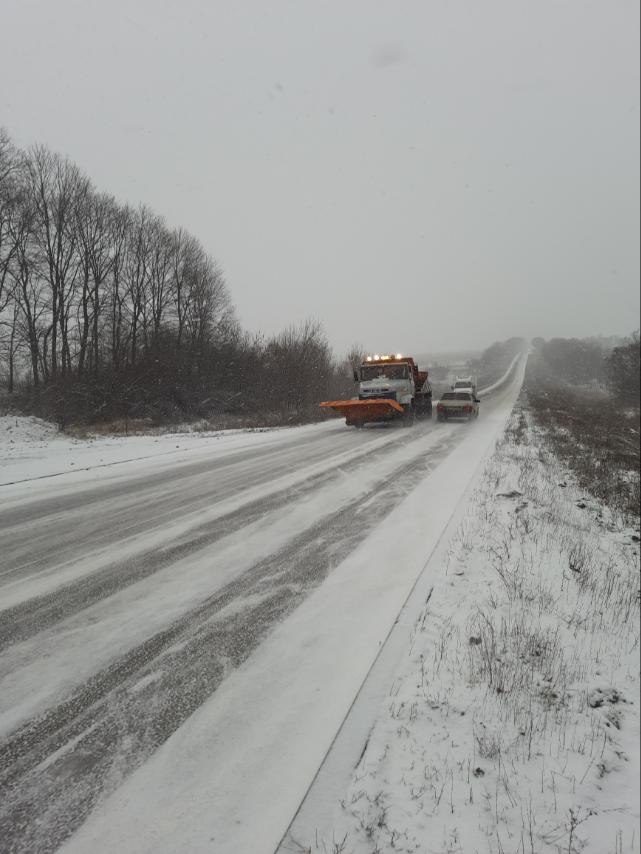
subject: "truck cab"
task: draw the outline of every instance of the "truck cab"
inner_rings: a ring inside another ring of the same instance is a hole
[[[377,399],[393,399],[403,406],[411,405],[415,395],[415,383],[412,368],[407,362],[393,361],[389,359],[376,360],[372,359],[362,364],[358,370],[355,377],[359,385],[358,391],[360,400]]]

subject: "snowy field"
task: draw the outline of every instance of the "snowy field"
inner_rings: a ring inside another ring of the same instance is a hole
[[[470,531],[488,476],[482,473],[519,394],[523,362],[482,401],[482,417],[473,424],[424,423],[411,430],[377,428],[354,431],[335,421],[292,429],[72,441],[31,420],[2,419],[0,521],[3,550],[0,580],[0,835],[12,851],[159,851],[272,852],[276,850],[334,850],[332,838],[342,832],[347,850],[368,851],[372,836],[358,836],[373,789],[402,798],[406,794],[389,773],[375,764],[377,738],[389,740],[386,695],[395,684],[405,711],[413,677],[404,672],[409,637],[414,654],[422,640],[424,663],[443,622],[467,620],[463,590],[480,606],[489,584],[483,564],[458,571],[457,530],[462,520]],[[400,838],[387,805],[378,850],[396,850]],[[410,812],[402,817],[406,838],[432,842]],[[368,768],[368,796],[354,800],[352,770]],[[478,678],[454,703],[472,702],[485,689],[480,664]],[[439,673],[430,671],[430,680],[450,678],[447,643]],[[389,741],[395,767],[403,765],[398,739]],[[511,812],[498,832],[513,833],[516,820]],[[441,840],[410,850],[445,851]],[[481,825],[471,809],[463,825],[470,830]],[[439,608],[426,619],[426,597]],[[450,780],[452,799],[459,786],[459,774]],[[303,848],[288,848],[293,839],[305,839]],[[439,814],[439,832],[450,833]],[[396,835],[385,839],[385,823]],[[415,729],[418,744],[426,731]]]

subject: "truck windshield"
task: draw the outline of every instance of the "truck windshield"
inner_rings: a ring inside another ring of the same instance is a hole
[[[382,364],[374,365],[362,365],[360,371],[361,381],[366,381],[381,378],[392,380],[406,379],[408,375],[408,369],[406,365],[390,364],[386,365]]]

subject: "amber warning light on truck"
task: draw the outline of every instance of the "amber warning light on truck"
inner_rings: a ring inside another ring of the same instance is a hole
[[[403,354],[399,353],[394,354],[382,355],[377,354],[373,355],[368,355],[365,360],[368,362],[376,361],[399,360],[403,359]]]

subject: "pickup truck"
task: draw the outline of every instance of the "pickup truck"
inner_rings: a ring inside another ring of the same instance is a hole
[[[467,391],[471,392],[476,397],[476,381],[472,376],[464,377],[457,376],[450,387],[452,391]]]
[[[442,421],[448,420],[452,418],[460,418],[468,420],[478,417],[479,411],[479,400],[473,392],[469,391],[450,391],[443,394],[437,405],[437,420]]]

